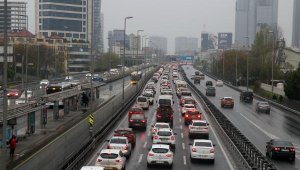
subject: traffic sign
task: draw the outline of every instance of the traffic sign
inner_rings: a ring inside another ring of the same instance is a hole
[[[90,126],[93,126],[94,122],[94,116],[95,115],[91,114],[89,116],[89,122]]]

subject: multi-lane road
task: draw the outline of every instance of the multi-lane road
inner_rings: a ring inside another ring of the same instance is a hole
[[[258,100],[254,98],[253,104],[244,103],[239,101],[239,92],[225,85],[222,87],[216,87],[216,97],[208,97],[210,101],[214,103],[221,111],[264,155],[265,151],[266,142],[273,138],[289,140],[295,145],[296,149],[296,159],[294,163],[288,161],[280,160],[272,160],[277,168],[284,170],[289,170],[300,169],[300,116],[293,113],[288,112],[275,107],[271,107],[271,114],[257,113],[255,110],[255,104]],[[220,103],[220,98],[225,97],[225,96],[234,98],[234,109],[226,108],[221,108]],[[200,85],[196,85],[201,92],[205,94],[205,81],[211,80],[215,86],[216,81],[206,76],[204,81],[201,81]],[[183,66],[189,80],[195,72],[195,69],[191,66]]]
[[[174,153],[174,158],[173,169],[177,170],[188,169],[218,169],[227,170],[234,169],[234,166],[231,162],[230,157],[223,147],[220,143],[220,139],[214,134],[214,129],[210,127],[210,139],[216,144],[215,151],[216,155],[214,164],[207,162],[191,163],[190,158],[190,148],[189,144],[192,140],[188,136],[188,127],[184,125],[183,118],[180,112],[179,100],[174,92],[173,98],[175,99],[175,103],[173,107],[174,111],[174,122],[173,131],[177,133],[176,140],[176,149]],[[157,106],[154,102],[154,104],[145,113],[148,119],[147,128],[146,130],[136,130],[136,139],[137,143],[130,157],[127,161],[126,165],[126,169],[136,169],[138,170],[147,169],[147,157],[149,146],[150,148],[152,144],[151,133],[151,127],[155,122],[155,114]],[[102,149],[107,147],[107,143],[104,142],[96,148],[94,152],[86,163],[86,165],[92,166],[94,165],[98,154]],[[128,119],[126,114],[121,121],[115,127],[112,131],[107,137],[108,140],[112,136],[115,129],[128,127]],[[159,89],[159,85],[157,82],[156,89],[157,92],[155,97],[155,101],[160,94]],[[204,112],[203,114],[205,118],[206,117]],[[203,111],[200,106],[199,109]],[[175,92],[174,86],[173,91]]]

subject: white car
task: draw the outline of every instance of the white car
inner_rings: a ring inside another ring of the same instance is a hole
[[[95,166],[100,166],[102,167],[116,169],[121,170],[125,170],[126,164],[126,159],[121,151],[116,149],[103,149],[100,153],[96,160]]]
[[[96,166],[84,166],[79,170],[104,170],[104,167]]]
[[[173,148],[175,148],[176,142],[176,136],[175,138],[176,133],[173,133],[173,131],[171,129],[167,128],[166,129],[162,128],[158,130],[153,137],[153,143],[156,144],[167,144],[171,146]]]
[[[211,160],[213,164],[214,163],[215,155],[215,150],[214,145],[211,140],[209,140],[195,139],[191,145],[190,148],[190,157],[192,162],[196,159]]]
[[[146,88],[144,91],[144,93],[151,93],[155,94],[156,93],[152,90],[154,89]]]
[[[16,101],[17,106],[18,104],[22,104],[26,103],[25,92],[25,90],[20,97],[20,99],[19,97]],[[29,99],[30,101],[33,95],[33,92],[28,90],[27,91],[27,102]]]
[[[189,128],[189,137],[195,136],[197,135],[201,136],[205,136],[205,138],[209,139],[209,125],[206,120],[192,120],[191,123],[188,128]]]
[[[158,130],[163,128],[164,129],[171,129],[169,123],[155,123],[155,125],[152,125],[152,131],[151,129],[152,135],[153,136],[154,136]]]
[[[173,96],[173,92],[172,89],[169,89],[165,88],[167,89],[162,89],[161,94],[162,95],[169,95]]]
[[[107,144],[107,149],[116,149],[121,150],[123,154],[127,157],[129,157],[131,153],[131,148],[132,148],[130,143],[129,142],[127,137],[115,136],[113,136],[110,140],[106,140],[109,141],[108,146]]]
[[[217,80],[216,85],[216,86],[220,86],[219,87],[223,86],[223,81],[221,80]]]
[[[136,102],[136,104],[140,106],[142,108],[148,110],[149,108],[149,101],[147,97],[143,96],[138,96]]]
[[[143,94],[144,97],[147,97],[148,100],[150,105],[153,105],[154,101],[154,93],[152,92],[145,91]]]
[[[187,111],[192,111],[196,109],[195,105],[193,104],[184,104],[183,108],[182,106],[182,111],[181,112],[183,116]]]
[[[65,81],[72,81],[74,79],[73,76],[66,76],[65,79]]]
[[[173,163],[173,153],[171,150],[169,145],[159,144],[153,144],[147,156],[147,167],[151,167],[150,166],[155,164],[156,165],[160,165],[164,166],[166,165],[170,167],[172,167]]]
[[[49,85],[50,82],[48,81],[50,80],[44,79],[40,81],[40,88],[44,88]]]

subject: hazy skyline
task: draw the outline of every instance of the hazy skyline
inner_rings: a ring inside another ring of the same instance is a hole
[[[177,36],[195,37],[200,39],[201,33],[202,31],[213,33],[217,35],[218,32],[232,32],[234,36],[235,18],[235,4],[236,0],[212,0],[208,1],[200,0],[102,0],[102,11],[104,14],[104,37],[105,51],[107,48],[107,39],[109,30],[124,28],[124,17],[129,16],[135,17],[127,22],[127,34],[134,33],[140,29],[146,30],[141,34],[151,36],[163,36],[168,38],[168,52],[173,54],[175,46],[174,41]],[[278,25],[282,28],[288,47],[291,44],[292,24],[293,0],[279,0]],[[30,19],[29,30],[34,32],[34,19],[34,4],[35,0],[21,0],[28,2],[28,8],[30,12],[28,14]]]

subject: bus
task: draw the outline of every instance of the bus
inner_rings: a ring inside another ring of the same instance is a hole
[[[135,71],[131,73],[131,84],[135,84],[140,80],[142,76],[142,72],[140,71]]]

